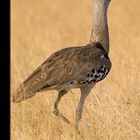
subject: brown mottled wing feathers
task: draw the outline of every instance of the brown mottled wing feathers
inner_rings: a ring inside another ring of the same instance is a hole
[[[103,50],[97,48],[93,46],[88,45],[86,46],[80,47],[76,47],[66,48],[56,52],[53,54],[40,66],[27,78],[19,88],[20,90],[23,88],[24,88],[25,94],[34,94],[38,91],[44,87],[46,88],[47,86],[50,87],[55,85],[59,85],[57,86],[64,84],[69,81],[74,80],[80,81],[88,72],[91,69],[101,64],[100,59],[101,53],[102,55]]]

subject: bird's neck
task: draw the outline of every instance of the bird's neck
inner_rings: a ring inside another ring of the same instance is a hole
[[[91,38],[91,43],[94,42],[100,42],[103,46],[107,53],[109,53],[109,35],[108,30],[107,15],[107,11],[108,5],[106,5],[105,0],[94,0],[94,9],[93,13],[94,11],[93,18],[93,24]]]

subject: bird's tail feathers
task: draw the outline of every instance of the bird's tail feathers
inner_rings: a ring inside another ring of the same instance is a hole
[[[15,92],[12,97],[12,102],[16,103],[19,102],[20,102],[31,97],[35,95],[37,93],[34,91],[28,91],[25,87],[23,83]]]

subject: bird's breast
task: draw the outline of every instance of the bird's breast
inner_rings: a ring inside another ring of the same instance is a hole
[[[97,69],[93,69],[89,71],[85,77],[85,78],[80,81],[81,84],[86,84],[95,83],[104,79],[108,73],[109,71],[109,70],[106,65],[102,66],[101,67]]]

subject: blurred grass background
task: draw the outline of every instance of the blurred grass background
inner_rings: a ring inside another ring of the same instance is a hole
[[[111,71],[104,81],[98,83],[86,100],[83,112],[83,116],[80,125],[80,130],[86,140],[140,140],[140,6],[140,0],[126,0],[120,1],[116,0],[112,0],[109,7],[108,14],[108,18],[110,38],[110,56],[113,65]],[[87,44],[89,42],[92,26],[93,0],[69,0],[71,1],[63,0],[12,0],[11,3],[11,94],[39,65],[54,52],[65,47],[81,45]],[[38,94],[32,98],[23,102],[16,104],[11,103],[11,140],[71,140],[73,137],[73,128],[66,124],[51,113],[51,107],[53,104],[57,95],[57,91],[50,91]],[[60,104],[60,111],[74,123],[75,113],[80,94],[78,88],[64,96]]]

